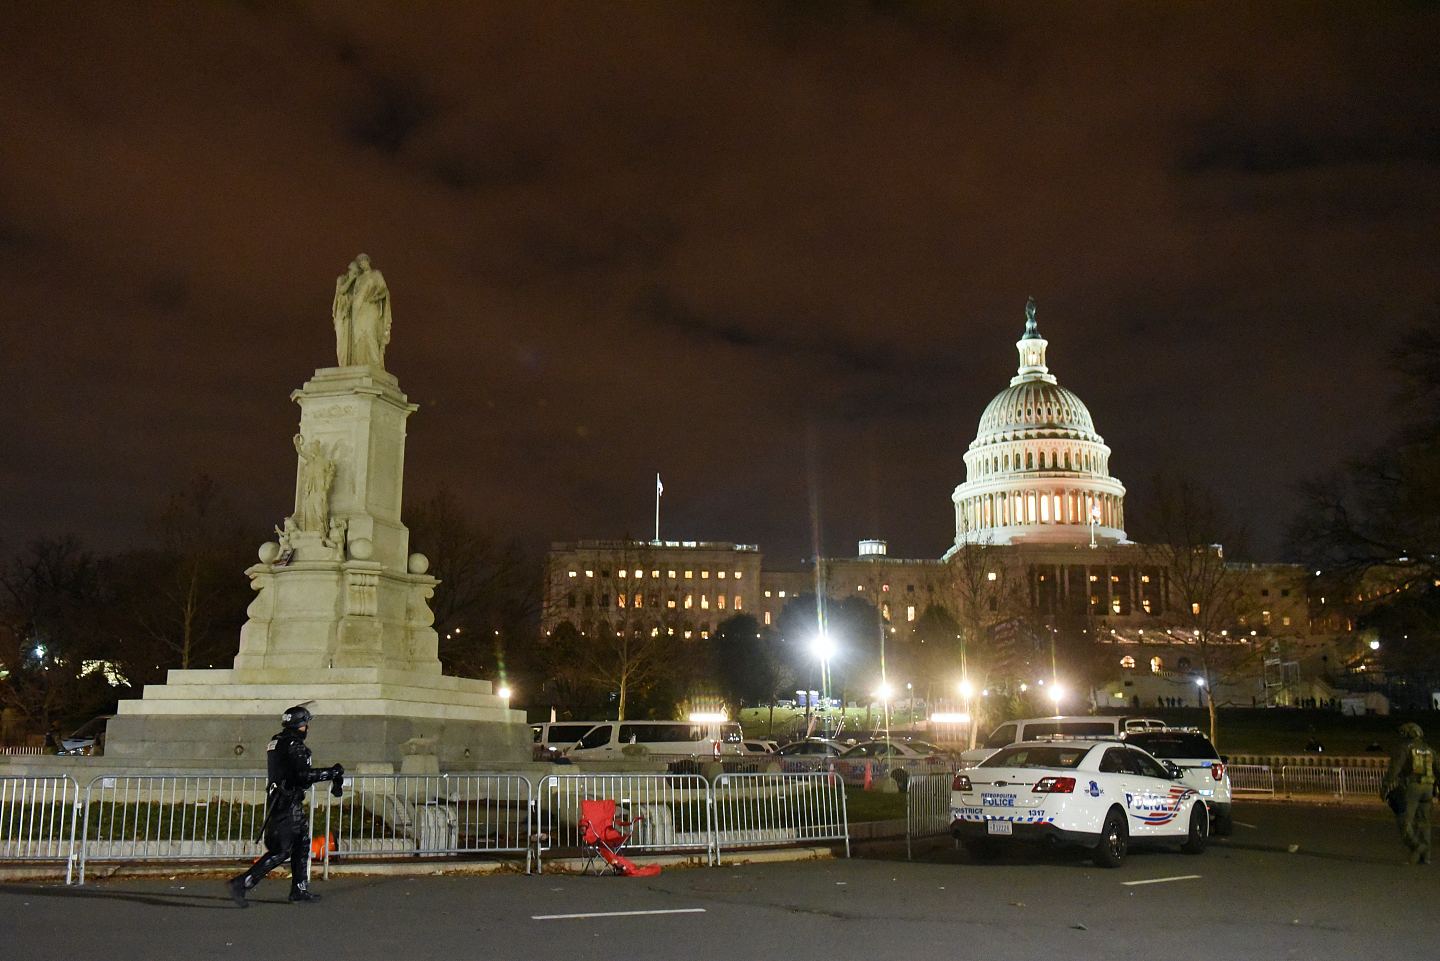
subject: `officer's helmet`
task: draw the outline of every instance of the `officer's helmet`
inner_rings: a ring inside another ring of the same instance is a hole
[[[303,705],[296,705],[286,710],[282,715],[282,726],[288,730],[296,730],[312,721],[313,714]]]
[[[1423,738],[1423,732],[1419,725],[1413,722],[1407,722],[1398,727],[1398,732],[1401,737],[1407,739],[1419,739]]]

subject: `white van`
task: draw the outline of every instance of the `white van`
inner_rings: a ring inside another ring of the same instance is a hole
[[[648,754],[699,757],[742,754],[742,729],[738,722],[642,721],[605,721],[595,723],[565,755],[574,760],[614,760],[626,757],[625,749],[633,745],[643,747]]]
[[[1045,737],[1064,736],[1084,738],[1095,737],[1117,737],[1123,733],[1148,730],[1164,730],[1168,725],[1160,719],[1125,716],[1056,716],[1015,720],[999,725],[978,747],[961,753],[961,768],[974,767],[1000,749],[1014,743]]]
[[[549,760],[572,747],[600,721],[553,721],[539,723],[530,725],[532,732],[532,754],[535,760]]]

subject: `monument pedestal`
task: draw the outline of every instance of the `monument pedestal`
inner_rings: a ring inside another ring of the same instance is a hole
[[[414,410],[392,376],[374,365],[322,369],[291,398],[301,406],[295,512],[277,532],[279,540],[260,546],[260,562],[246,571],[257,594],[249,608],[233,670],[170,670],[165,684],[147,686],[141,698],[122,702],[108,727],[106,754],[118,763],[160,767],[263,768],[265,743],[279,729],[281,712],[293,705],[312,702],[314,749],[322,762],[395,770],[416,753],[435,757],[442,770],[473,770],[530,760],[530,737],[523,712],[511,710],[486,681],[443,675],[429,601],[439,581],[427,575],[428,559],[409,552],[409,532],[401,520],[405,423]]]
[[[253,768],[263,764],[264,745],[279,729],[279,714],[294,704],[311,701],[316,717],[311,727],[316,755],[327,763],[387,765],[398,771],[408,753],[404,746],[417,738],[433,739],[433,751],[442,770],[473,770],[530,759],[530,739],[523,713],[509,709],[505,701],[492,693],[490,682],[428,673],[372,668],[272,669],[178,670],[169,672],[166,684],[147,686],[142,699],[121,702],[117,716],[108,723],[106,755],[119,763],[151,760],[163,767]]]

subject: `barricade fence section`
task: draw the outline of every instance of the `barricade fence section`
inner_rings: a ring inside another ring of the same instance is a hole
[[[262,775],[188,775],[98,776],[85,789],[82,813],[83,824],[79,858],[79,881],[83,885],[89,861],[253,859],[259,852],[257,844],[266,814],[266,778]]]
[[[560,851],[579,855],[585,848],[578,823],[581,800],[616,799],[616,818],[626,821],[641,817],[624,849],[628,851],[701,851],[707,863],[714,863],[713,799],[709,782],[702,776],[689,774],[591,774],[547,775],[535,787],[532,824],[538,871],[542,853]]]
[[[717,778],[713,785],[715,858],[718,863],[722,849],[844,841],[847,858],[850,853],[845,786],[837,775],[827,772],[804,774],[754,773],[725,774]]]
[[[347,776],[342,798],[333,797],[322,782],[313,791],[312,831],[320,837],[326,879],[332,859],[392,858],[396,856],[448,856],[487,854],[511,854],[523,856],[529,871],[531,852],[531,818],[533,794],[530,782],[524,776],[499,774],[379,775]]]
[[[1236,794],[1262,794],[1273,795],[1275,791],[1274,769],[1267,765],[1252,765],[1230,764],[1226,766],[1226,772],[1230,775],[1232,792]]]
[[[2,776],[0,780],[0,861],[56,861],[64,864],[66,884],[71,883],[77,847],[77,813],[79,808],[80,790],[77,782],[69,776],[37,777]]]
[[[913,856],[912,843],[917,838],[940,836],[948,833],[950,828],[951,793],[954,776],[946,772],[917,774],[910,777],[906,794],[906,831],[907,859]]]

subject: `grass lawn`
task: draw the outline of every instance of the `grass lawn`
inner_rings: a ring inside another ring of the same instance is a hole
[[[885,794],[879,791],[865,791],[859,788],[846,786],[846,805],[849,822],[862,822],[897,819],[904,819],[906,815],[906,795],[902,793]]]

